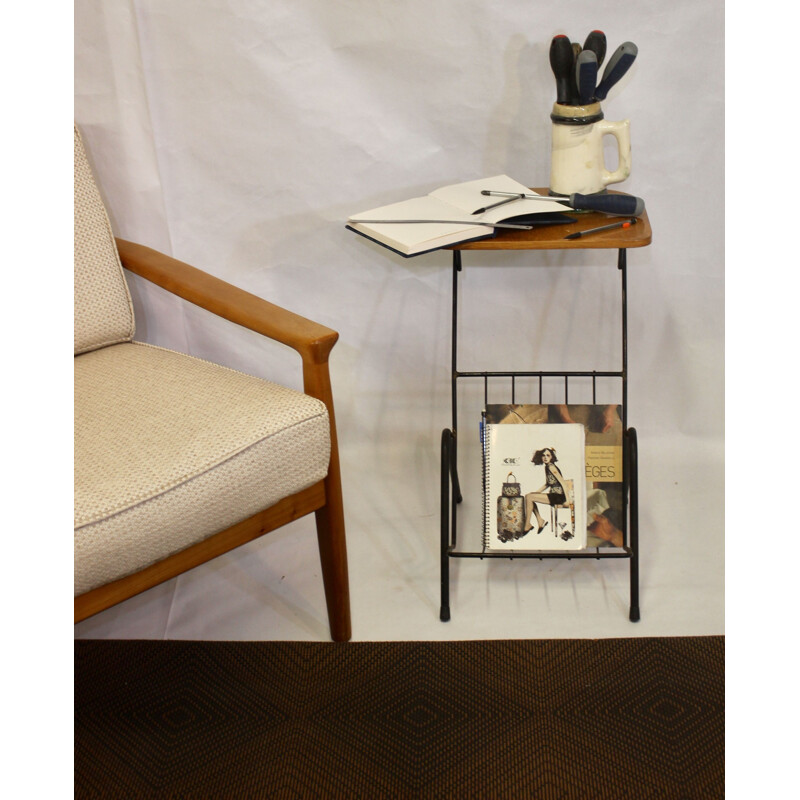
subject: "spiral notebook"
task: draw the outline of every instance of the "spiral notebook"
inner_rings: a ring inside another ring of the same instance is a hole
[[[535,423],[505,424],[493,422],[484,415],[483,431],[485,512],[484,517],[484,546],[487,551],[568,551],[585,549],[587,545],[585,466],[585,434],[583,425],[567,423]]]

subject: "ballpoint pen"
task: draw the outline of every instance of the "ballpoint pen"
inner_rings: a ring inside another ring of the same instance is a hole
[[[572,240],[580,238],[587,235],[609,230],[629,227],[637,222],[637,218],[632,218],[630,219],[578,232],[572,233],[564,237],[564,239]]]

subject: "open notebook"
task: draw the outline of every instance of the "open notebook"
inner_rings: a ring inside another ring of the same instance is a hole
[[[482,190],[534,194],[532,190],[505,175],[500,175],[440,188],[427,195],[362,212],[349,217],[347,227],[405,256],[412,256],[467,241],[495,236],[497,229],[486,224],[506,223],[531,226],[536,225],[565,223],[575,221],[564,213],[570,209],[559,202],[524,199],[517,199],[479,214],[473,213],[503,199],[480,194]]]

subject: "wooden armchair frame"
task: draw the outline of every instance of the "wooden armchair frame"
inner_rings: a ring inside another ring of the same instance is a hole
[[[239,523],[134,574],[97,588],[75,598],[75,623],[82,620],[314,511],[331,636],[334,641],[348,641],[351,636],[349,586],[338,445],[328,362],[329,355],[338,338],[337,332],[262,299],[191,266],[142,245],[116,239],[122,266],[174,294],[221,317],[293,348],[301,355],[304,392],[322,401],[327,406],[330,423],[331,451],[329,470],[326,478]]]

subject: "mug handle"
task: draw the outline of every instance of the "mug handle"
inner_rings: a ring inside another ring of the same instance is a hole
[[[603,186],[623,181],[630,176],[631,168],[630,120],[614,121],[601,120],[597,124],[601,136],[612,135],[616,139],[618,150],[618,167],[613,173],[603,168],[601,176]]]

